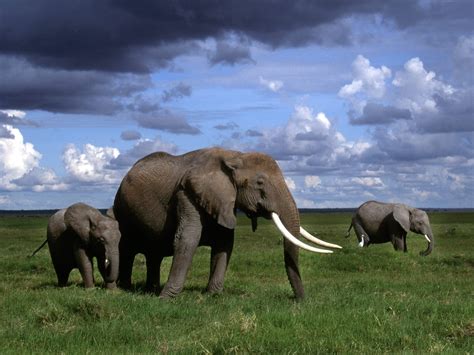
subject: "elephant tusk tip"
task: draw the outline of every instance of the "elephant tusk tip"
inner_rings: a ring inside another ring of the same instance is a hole
[[[333,251],[325,249],[315,248],[304,243],[299,240],[290,233],[283,224],[277,214],[273,212],[271,216],[274,222],[278,229],[288,241],[297,246],[303,249],[314,252],[320,253],[324,253],[328,254],[333,253]]]
[[[308,232],[302,227],[300,225],[300,234],[305,238],[316,244],[327,247],[338,249],[342,249],[342,247],[336,244],[326,242],[318,238],[317,238]]]

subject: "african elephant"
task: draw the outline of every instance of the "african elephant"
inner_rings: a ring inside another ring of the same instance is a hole
[[[98,267],[107,288],[111,289],[115,288],[119,270],[119,243],[121,237],[117,221],[112,218],[103,215],[96,209],[83,203],[76,203],[65,209],[60,210],[50,217],[47,228],[47,240],[35,251],[33,255],[48,242],[49,249],[58,280],[58,286],[66,286],[70,272],[74,268],[79,268],[86,288],[94,287],[93,268],[93,257],[97,257]]]
[[[367,247],[372,244],[391,242],[395,250],[400,250],[407,251],[406,238],[408,231],[424,235],[429,244],[425,251],[419,253],[424,256],[429,255],[433,249],[434,239],[427,213],[425,211],[401,204],[393,203],[385,203],[374,201],[367,201],[359,207],[354,215],[346,236],[349,236],[351,229],[353,226],[361,247]]]
[[[209,148],[191,152],[180,156],[175,156],[162,152],[153,153],[136,162],[121,183],[114,201],[114,213],[119,223],[121,232],[119,286],[126,288],[131,287],[131,277],[134,258],[137,253],[145,254],[147,273],[146,288],[153,289],[160,286],[160,268],[163,257],[174,256],[168,280],[160,293],[160,298],[169,298],[180,294],[197,245],[206,245],[211,247],[210,275],[207,287],[208,293],[222,292],[225,272],[233,249],[236,209],[243,211],[252,221],[253,231],[257,226],[257,217],[272,218],[284,234],[284,259],[287,274],[296,299],[304,298],[304,290],[298,266],[299,246],[314,252],[330,253],[331,251],[312,247],[295,238],[300,232],[299,214],[294,200],[285,183],[283,175],[276,162],[268,155],[257,153],[245,153],[217,148]],[[305,235],[320,243],[325,243],[309,235],[304,230]],[[329,247],[339,247],[333,244],[326,243]]]

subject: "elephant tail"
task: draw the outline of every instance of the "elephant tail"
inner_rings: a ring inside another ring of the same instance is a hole
[[[350,235],[350,230],[352,229],[353,225],[352,221],[346,233],[345,238],[348,238]]]
[[[33,257],[38,251],[42,249],[47,242],[47,238],[31,255],[28,257]]]

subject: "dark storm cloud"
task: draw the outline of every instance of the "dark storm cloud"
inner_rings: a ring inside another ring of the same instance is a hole
[[[448,157],[462,157],[471,158],[474,154],[474,147],[469,133],[460,134],[454,133],[442,133],[418,134],[408,127],[404,130],[401,130],[395,135],[391,132],[381,128],[376,129],[373,134],[375,144],[365,152],[362,160],[366,162],[374,162],[387,163],[388,161],[401,162],[423,161]]]
[[[458,17],[467,17],[465,6],[434,3],[422,9],[415,1],[383,1],[376,0],[354,1],[282,1],[269,0],[255,1],[251,0],[233,1],[158,1],[150,0],[137,2],[94,0],[72,1],[46,0],[40,1],[17,0],[2,1],[0,16],[0,53],[23,56],[37,65],[61,68],[124,72],[147,72],[153,68],[166,65],[175,57],[193,50],[193,41],[221,37],[231,33],[267,44],[273,47],[303,45],[309,43],[347,43],[350,31],[340,32],[340,26],[331,26],[339,20],[352,15],[381,13],[386,20],[393,20],[399,27],[407,27],[419,21],[434,19],[440,22],[445,18],[438,8]]]
[[[246,136],[251,137],[262,137],[263,135],[264,134],[256,130],[254,130],[250,129],[245,132],[245,134]]]
[[[142,137],[140,132],[132,130],[126,130],[128,131],[123,131],[121,134],[121,139],[126,141],[137,140],[141,138]]]
[[[239,128],[239,125],[234,122],[228,122],[224,124],[219,124],[214,126],[215,129],[220,130],[233,130]]]
[[[172,143],[167,143],[163,141],[160,137],[157,137],[153,140],[147,139],[141,140],[135,144],[132,148],[125,152],[120,154],[118,157],[111,160],[107,168],[114,170],[119,170],[128,169],[138,160],[151,153],[156,152],[164,151],[172,154],[176,154],[178,150],[177,146]]]
[[[164,108],[152,113],[144,115],[137,115],[136,120],[141,127],[154,129],[161,130],[177,134],[181,134],[198,135],[202,133],[199,128],[190,125],[184,117],[180,115],[174,113],[167,109]]]
[[[170,90],[165,90],[162,95],[162,101],[164,102],[168,102],[173,100],[191,96],[192,92],[192,87],[189,85],[180,82],[175,86],[169,89]]]
[[[38,109],[56,112],[112,114],[121,109],[121,99],[145,90],[150,81],[148,74],[155,70],[171,66],[176,57],[187,54],[207,54],[211,64],[228,64],[247,63],[253,61],[248,46],[256,40],[272,48],[301,46],[312,43],[324,45],[346,45],[352,42],[352,33],[349,18],[354,15],[381,14],[383,21],[393,23],[400,28],[421,27],[420,33],[442,32],[444,21],[450,21],[450,33],[455,33],[456,26],[465,28],[472,15],[472,5],[467,1],[447,2],[443,1],[428,3],[422,6],[413,0],[366,1],[322,0],[318,1],[250,0],[217,2],[213,0],[195,1],[162,1],[148,0],[137,2],[121,0],[93,0],[71,1],[49,0],[36,1],[22,0],[3,0],[0,5],[0,75],[2,82],[0,89],[0,107],[29,110]],[[199,42],[214,39],[216,44],[215,51],[211,53]]]
[[[423,132],[436,133],[447,132],[445,133],[456,132],[474,132],[474,103],[473,99],[474,95],[474,89],[460,90],[450,97],[448,98],[444,98],[438,95],[434,97],[436,104],[437,111],[433,113],[423,113],[417,121],[417,129]]]
[[[392,123],[396,121],[401,119],[406,120],[411,119],[411,112],[407,109],[401,109],[391,106],[387,106],[375,103],[368,103],[364,108],[361,116],[356,118],[350,117],[350,123],[354,125],[376,125]]]
[[[13,134],[7,129],[2,125],[0,127],[0,138],[12,139],[15,138]]]
[[[231,65],[249,63],[253,63],[254,61],[251,56],[250,50],[247,46],[240,44],[229,44],[221,41],[217,41],[216,47],[214,51],[207,56],[209,60],[212,65],[221,64],[226,64]]]
[[[0,77],[2,81],[0,88],[0,108],[5,109],[33,110],[37,109],[55,112],[78,113],[90,113],[111,114],[123,108],[117,99],[128,97],[134,93],[142,91],[150,86],[150,81],[147,76],[131,74],[113,74],[91,71],[68,71],[34,67],[24,59],[0,56]]]
[[[39,125],[36,122],[26,119],[23,117],[19,117],[18,115],[10,114],[3,112],[0,111],[0,124],[5,124],[12,125],[16,126],[16,125],[37,126]]]

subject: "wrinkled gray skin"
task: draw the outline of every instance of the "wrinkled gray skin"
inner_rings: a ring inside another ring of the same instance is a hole
[[[97,209],[82,203],[76,203],[65,209],[60,210],[50,217],[47,229],[47,240],[52,260],[57,276],[59,286],[66,286],[71,269],[79,268],[86,288],[94,287],[93,268],[93,257],[97,257],[98,267],[107,288],[111,289],[115,288],[119,269],[119,260],[118,251],[120,239],[120,233],[117,221],[107,216],[102,215]]]
[[[283,175],[276,162],[269,156],[258,153],[245,153],[215,148],[194,151],[180,156],[173,156],[162,152],[154,153],[138,161],[125,176],[115,197],[114,212],[121,229],[119,285],[125,288],[131,287],[131,277],[134,258],[137,253],[145,254],[147,269],[146,289],[156,290],[160,283],[160,266],[164,256],[174,256],[168,280],[160,293],[160,298],[170,298],[180,293],[197,246],[206,245],[211,247],[210,275],[206,291],[211,293],[222,292],[225,272],[232,252],[236,222],[235,209],[241,209],[252,221],[252,226],[255,231],[257,217],[271,218],[271,212],[276,212],[292,235],[299,235],[300,220],[295,202],[285,183]],[[284,259],[287,274],[296,299],[304,298],[304,291],[298,267],[298,248],[284,239]]]
[[[364,241],[364,248],[372,244],[391,242],[395,250],[407,252],[406,237],[408,231],[423,235],[427,235],[431,242],[425,251],[419,253],[424,256],[429,255],[433,249],[434,239],[427,213],[425,211],[401,204],[385,203],[374,201],[368,201],[360,206],[353,217],[352,222],[347,232],[347,238],[353,226],[359,242]]]

